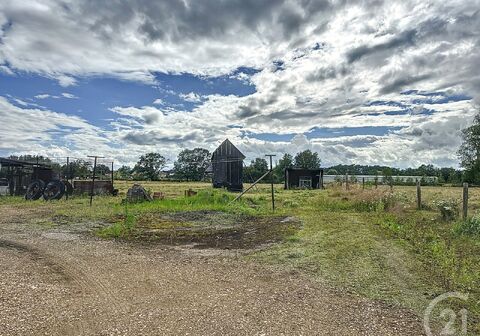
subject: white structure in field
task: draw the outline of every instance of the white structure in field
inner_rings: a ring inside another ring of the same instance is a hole
[[[410,182],[414,182],[422,179],[428,182],[436,182],[438,179],[438,177],[432,176],[426,176],[428,177],[420,176],[392,176],[393,181]],[[376,177],[378,179],[378,183],[384,183],[384,176],[366,175],[352,175],[348,174],[349,180],[355,180],[355,178],[358,182],[362,182],[363,178],[365,178],[365,182],[375,182]],[[331,183],[337,181],[345,181],[345,175],[324,175],[324,183]]]

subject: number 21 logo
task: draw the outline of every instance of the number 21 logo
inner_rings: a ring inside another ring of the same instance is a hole
[[[441,311],[440,317],[447,322],[439,335],[467,335],[468,323],[468,311],[465,309],[460,310],[458,314],[452,309],[448,308]],[[424,327],[426,332],[428,336],[435,336],[431,330],[430,321],[432,313],[436,306],[442,302],[449,299],[460,299],[464,301],[468,301],[468,294],[466,294],[455,292],[450,292],[442,295],[433,300],[429,305],[425,311],[424,320]],[[460,330],[457,331],[457,318],[460,317]]]

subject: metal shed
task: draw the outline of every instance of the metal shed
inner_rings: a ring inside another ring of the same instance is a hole
[[[304,189],[323,189],[323,181],[324,169],[312,169],[290,168],[286,168],[285,171],[285,189],[293,189],[297,188]]]
[[[212,183],[214,188],[220,188],[224,187],[231,191],[243,191],[243,161],[245,157],[227,138],[213,153],[211,158],[213,175],[212,178]]]

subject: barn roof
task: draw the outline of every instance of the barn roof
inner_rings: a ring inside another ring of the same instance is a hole
[[[31,166],[35,166],[38,164],[29,162],[12,159],[0,157],[0,165],[6,167],[18,167]]]
[[[310,171],[314,172],[318,171],[322,171],[325,169],[321,168],[309,169],[305,168],[289,167],[290,168],[286,168],[286,170],[291,171]]]
[[[242,154],[238,148],[233,145],[229,139],[227,139],[222,142],[222,144],[213,152],[212,157],[212,161],[214,161],[223,158],[237,158],[242,160],[246,157]]]

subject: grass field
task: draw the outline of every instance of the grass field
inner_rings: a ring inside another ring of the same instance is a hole
[[[458,229],[463,223],[459,219],[443,221],[435,203],[444,200],[461,201],[462,188],[444,187],[426,187],[422,189],[424,210],[415,210],[415,187],[395,187],[392,195],[387,187],[363,190],[355,185],[349,191],[331,185],[327,190],[283,190],[281,185],[275,185],[276,211],[272,213],[268,185],[261,185],[236,203],[230,203],[235,195],[212,189],[209,183],[142,182],[143,187],[151,191],[162,191],[167,196],[165,200],[127,205],[120,203],[132,182],[118,181],[115,186],[121,191],[119,197],[95,197],[92,207],[88,206],[88,197],[79,197],[48,203],[42,201],[26,202],[19,198],[0,198],[0,206],[14,207],[21,211],[36,211],[39,215],[34,224],[52,227],[76,222],[97,221],[105,225],[95,233],[103,238],[145,239],[145,232],[154,232],[151,236],[165,243],[165,237],[182,242],[189,239],[211,238],[211,234],[233,240],[237,237],[227,233],[257,235],[258,243],[275,241],[280,243],[254,250],[244,257],[267,263],[278,265],[307,274],[319,281],[367,297],[410,308],[420,315],[432,299],[445,292],[458,291],[471,294],[471,298],[466,305],[475,324],[479,325],[480,305],[480,236],[476,234],[463,234]],[[470,189],[470,214],[474,214],[480,206],[480,189]],[[184,191],[190,188],[200,192],[196,196],[184,198]],[[246,247],[253,247],[257,241],[247,240]],[[296,218],[291,223],[286,218]]]

